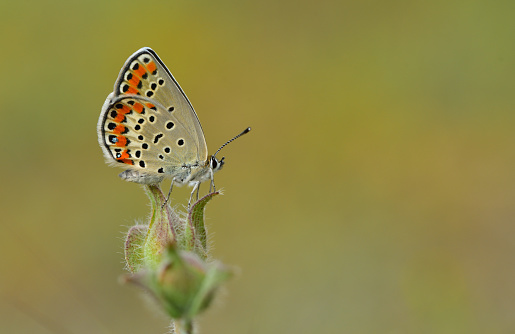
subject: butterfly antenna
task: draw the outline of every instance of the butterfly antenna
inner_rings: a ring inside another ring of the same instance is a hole
[[[227,145],[236,139],[245,134],[249,132],[250,132],[251,128],[249,127],[242,132],[228,141],[224,144],[217,150],[213,156],[214,158],[218,152]]]

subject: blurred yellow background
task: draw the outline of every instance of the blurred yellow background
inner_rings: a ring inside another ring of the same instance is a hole
[[[164,333],[167,322],[143,302],[137,289],[117,283],[123,272],[123,235],[136,219],[143,222],[150,208],[141,187],[118,179],[119,170],[106,166],[97,142],[96,125],[102,105],[126,59],[143,45],[154,49],[179,81],[198,113],[211,151],[249,125],[253,131],[224,149],[227,164],[215,179],[226,195],[211,201],[206,210],[214,257],[239,268],[239,275],[228,284],[216,307],[203,314],[200,334],[236,333],[515,333],[515,175],[514,171],[515,3],[511,1],[174,1],[5,1],[1,1],[1,135],[0,333]],[[189,188],[173,191],[174,204],[186,204]]]

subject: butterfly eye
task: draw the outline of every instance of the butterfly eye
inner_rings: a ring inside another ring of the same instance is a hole
[[[218,165],[218,162],[215,157],[212,157],[211,162],[211,167],[212,169],[216,169]]]

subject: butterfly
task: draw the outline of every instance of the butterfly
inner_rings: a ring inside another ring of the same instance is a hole
[[[215,155],[225,146],[237,138],[249,132],[249,127],[220,147],[215,154],[208,156],[207,145],[200,122],[190,102],[181,88],[168,69],[152,49],[145,47],[132,54],[124,64],[115,83],[113,92],[109,94],[102,108],[97,126],[98,140],[106,160],[111,165],[125,166],[127,169],[118,175],[127,181],[143,184],[158,184],[166,178],[172,179],[169,195],[174,184],[182,185],[186,184],[193,187],[189,203],[191,203],[194,192],[198,190],[200,183],[209,180],[215,190],[213,174],[224,167],[224,157],[219,161]]]

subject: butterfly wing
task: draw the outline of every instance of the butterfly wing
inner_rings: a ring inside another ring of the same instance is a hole
[[[175,176],[183,166],[196,165],[207,160],[207,147],[199,120],[190,102],[174,78],[152,49],[142,48],[132,55],[125,63],[115,84],[114,92],[109,95],[102,109],[98,125],[99,142],[108,161],[122,163],[129,168],[145,174]]]

